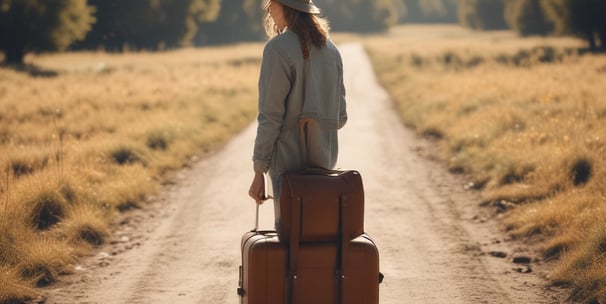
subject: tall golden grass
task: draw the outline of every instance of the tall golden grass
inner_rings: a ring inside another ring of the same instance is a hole
[[[170,178],[171,174],[196,158],[215,150],[232,135],[251,123],[256,113],[256,85],[262,44],[248,44],[239,46],[181,50],[162,53],[130,53],[126,54],[82,53],[31,56],[26,59],[30,67],[19,70],[0,66],[0,302],[4,303],[31,298],[37,294],[34,287],[53,283],[63,273],[69,272],[77,258],[107,241],[110,229],[109,223],[114,213],[139,207]]]
[[[454,27],[413,27],[399,28],[384,36],[368,39],[366,44],[381,80],[395,101],[404,122],[420,134],[437,139],[441,154],[452,172],[467,173],[474,178],[470,187],[483,190],[484,204],[493,206],[503,213],[503,222],[511,235],[536,242],[545,260],[555,260],[558,268],[551,276],[554,283],[572,285],[575,299],[590,303],[606,303],[606,55],[584,54],[580,41],[564,38],[518,38],[509,32],[473,33]]]

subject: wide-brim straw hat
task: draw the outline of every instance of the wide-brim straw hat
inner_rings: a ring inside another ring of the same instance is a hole
[[[316,6],[314,4],[311,0],[276,0],[279,2],[284,5],[297,10],[308,13],[314,14],[318,14],[320,13],[320,9]]]

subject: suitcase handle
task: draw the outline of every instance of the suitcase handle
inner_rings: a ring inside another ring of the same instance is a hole
[[[273,199],[275,198],[271,195],[268,195],[268,177],[266,173],[263,174],[264,178],[264,187],[265,185],[264,193],[265,191],[265,196],[264,200],[268,200]],[[259,208],[260,204],[254,204],[256,205],[255,216],[255,225],[252,231],[250,232],[255,232],[259,230]]]
[[[255,224],[253,230],[250,231],[253,232],[254,232],[258,230],[259,214],[259,204],[255,204],[256,206],[255,215]]]

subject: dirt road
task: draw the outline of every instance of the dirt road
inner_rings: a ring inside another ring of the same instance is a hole
[[[512,263],[512,255],[524,250],[500,234],[494,220],[486,220],[488,211],[478,207],[478,196],[463,189],[463,181],[446,173],[440,164],[430,160],[431,146],[417,139],[412,132],[404,128],[393,110],[386,94],[376,81],[361,44],[349,44],[341,47],[345,67],[350,121],[340,134],[341,152],[338,167],[358,169],[363,176],[366,194],[366,231],[375,238],[380,250],[381,270],[386,275],[380,291],[381,304],[415,303],[561,303],[561,292],[543,287],[543,265],[536,263],[529,265]],[[45,291],[48,297],[47,303],[238,303],[236,292],[240,259],[239,237],[254,225],[254,204],[246,195],[252,172],[251,152],[255,133],[254,124],[228,144],[222,151],[181,173],[180,182],[165,193],[162,202],[124,219],[113,237],[115,242],[97,255],[83,262],[76,274],[66,277],[66,282]],[[261,209],[261,227],[271,227],[274,209],[268,204]]]

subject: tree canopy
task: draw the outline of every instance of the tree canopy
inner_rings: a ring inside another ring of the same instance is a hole
[[[77,45],[78,48],[86,48],[90,49],[103,48],[108,50],[139,49],[156,50],[160,49],[191,45],[198,29],[198,23],[213,20],[218,16],[219,8],[219,0],[144,0],[136,1],[114,0],[88,0],[96,9],[97,22],[93,26],[91,31],[83,42]]]
[[[400,22],[411,23],[431,23],[435,22],[446,23],[457,23],[457,0],[403,0],[406,11],[406,15],[400,17]]]
[[[590,48],[594,50],[601,49],[606,49],[606,1],[600,0],[506,0],[506,18],[509,25],[520,34],[526,35],[568,34],[580,36],[588,42]]]
[[[542,0],[510,0],[506,2],[505,17],[508,25],[522,35],[546,35],[552,33],[554,28],[553,22],[545,12],[546,1]]]
[[[459,21],[462,25],[474,29],[487,30],[506,29],[508,27],[505,21],[504,12],[505,2],[510,0],[460,0],[458,9]]]
[[[398,14],[403,12],[404,5],[400,0],[351,0],[347,1],[339,0],[316,0],[315,2],[323,11],[331,23],[331,28],[336,31],[359,32],[370,32],[385,31],[391,26],[397,23],[399,18]]]
[[[242,0],[238,1],[222,0],[218,17],[214,21],[200,23],[198,32],[195,39],[195,45],[200,45],[222,43],[229,43],[241,41],[260,40],[265,36],[262,21],[264,13],[262,9],[264,0]]]
[[[263,39],[264,33],[262,25],[264,0],[43,0],[0,0],[0,51],[4,52],[6,62],[21,63],[27,52],[60,51],[70,47],[78,49],[103,49],[113,51],[132,49],[158,50],[191,45],[202,45]],[[523,35],[573,34],[585,38],[592,49],[606,49],[606,1],[602,0],[315,0],[335,31],[364,32],[378,32],[387,30],[396,23],[411,22],[453,22],[456,18],[460,24],[475,29],[486,30],[511,28]]]
[[[5,62],[21,64],[26,53],[33,52],[64,50],[77,40],[83,39],[94,21],[93,12],[94,8],[86,4],[86,0],[0,0],[0,48],[5,54]]]
[[[562,34],[570,34],[579,35],[587,41],[591,49],[595,50],[599,49],[606,50],[606,1],[602,0],[551,0],[545,1],[544,8],[546,13],[554,24],[556,32]]]

